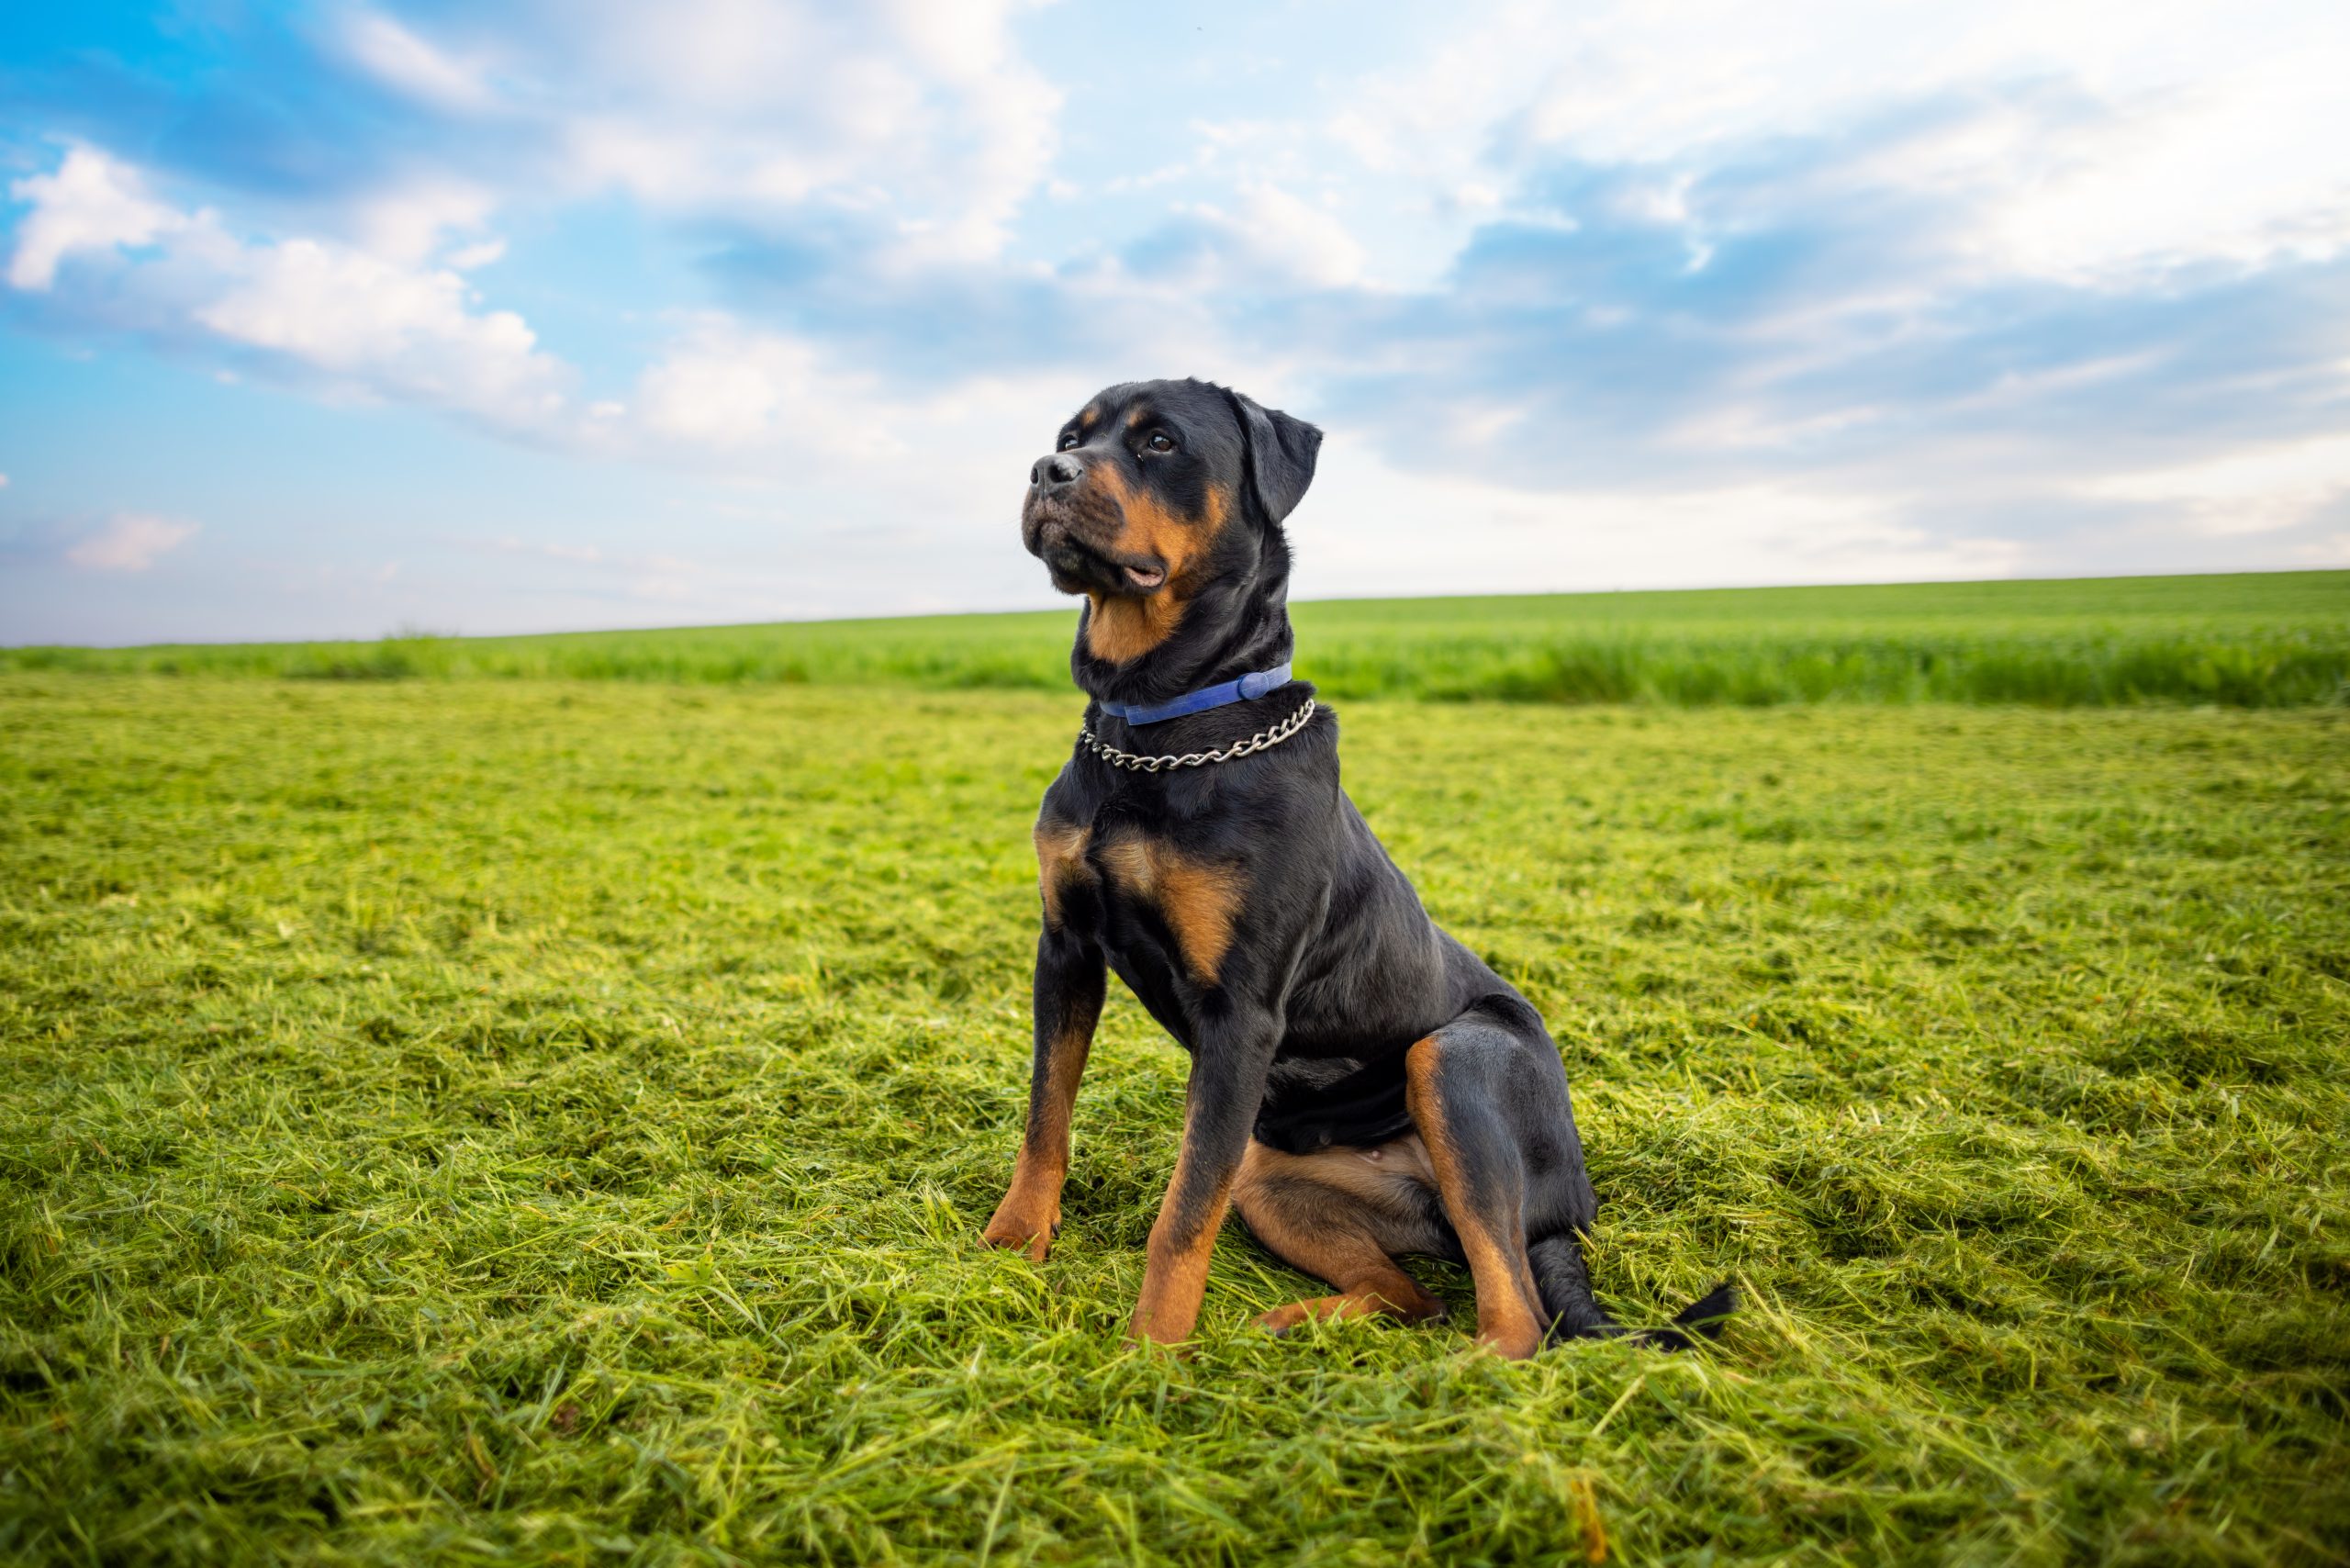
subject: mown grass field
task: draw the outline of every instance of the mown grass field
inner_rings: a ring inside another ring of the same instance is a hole
[[[1183,1060],[1116,988],[1082,1099],[1066,1233],[1042,1266],[975,1244],[1008,1169],[1024,1104],[1034,802],[1070,744],[1079,704],[1059,693],[505,678],[331,683],[99,667],[0,675],[0,1558],[30,1562],[2339,1562],[2350,1542],[2350,711],[1836,703],[1767,709],[1346,702],[1348,782],[1431,908],[1542,1005],[1567,1056],[1604,1209],[1594,1264],[1603,1298],[1637,1322],[1730,1274],[1751,1303],[1718,1350],[1690,1356],[1582,1344],[1508,1365],[1473,1350],[1466,1275],[1427,1265],[1455,1319],[1422,1330],[1359,1323],[1270,1343],[1248,1317],[1315,1288],[1226,1228],[1192,1356],[1143,1355],[1118,1338],[1175,1141]]]
[[[1303,672],[1332,698],[1492,699],[1572,703],[1771,705],[1796,700],[1974,701],[2068,707],[2177,701],[2253,708],[2350,702],[2350,571],[2229,576],[1319,602],[1295,605]],[[934,689],[1067,689],[1070,613],[1056,612],[492,638],[397,636],[372,643],[0,649],[0,669],[267,675],[322,678],[453,677],[619,678],[700,683],[906,683]]]

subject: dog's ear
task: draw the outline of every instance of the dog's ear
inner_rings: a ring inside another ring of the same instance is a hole
[[[1237,392],[1226,392],[1243,430],[1249,482],[1267,521],[1278,525],[1296,506],[1312,482],[1323,433],[1318,428],[1277,410],[1269,410]]]

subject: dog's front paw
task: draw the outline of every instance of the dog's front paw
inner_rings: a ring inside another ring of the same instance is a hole
[[[982,1240],[989,1247],[1019,1251],[1034,1261],[1046,1260],[1058,1225],[1050,1220],[1039,1222],[1019,1217],[1008,1217],[1001,1213],[983,1230]]]

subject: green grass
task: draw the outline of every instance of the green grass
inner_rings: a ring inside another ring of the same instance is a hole
[[[1115,988],[1084,1094],[1065,1236],[1043,1266],[975,1245],[1010,1164],[1024,1092],[1033,805],[1075,729],[1073,696],[520,680],[343,684],[57,672],[0,677],[0,1559],[30,1562],[2338,1562],[2350,1551],[2350,711],[1825,705],[1758,711],[1362,702],[1344,707],[1348,784],[1435,913],[1530,994],[1566,1050],[1604,1212],[1594,1262],[1603,1298],[1639,1322],[1730,1273],[1751,1300],[1718,1350],[1687,1356],[1583,1344],[1509,1365],[1473,1350],[1466,1277],[1420,1266],[1456,1316],[1422,1330],[1358,1323],[1271,1343],[1248,1316],[1316,1288],[1227,1229],[1189,1360],[1132,1352],[1118,1338],[1175,1142],[1183,1059]]]
[[[1496,699],[1568,703],[1765,704],[1827,700],[2019,703],[2066,707],[2177,701],[2255,708],[2350,703],[2350,571],[2292,574],[1305,603],[1295,607],[1303,670],[1333,698]],[[237,674],[328,678],[459,677],[615,678],[695,683],[909,684],[934,689],[1067,689],[1069,611],[499,638],[396,637],[366,643],[0,649],[0,670]]]

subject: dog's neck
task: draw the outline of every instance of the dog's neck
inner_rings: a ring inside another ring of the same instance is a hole
[[[1098,657],[1088,647],[1087,617],[1081,617],[1070,663],[1076,684],[1091,697],[1126,703],[1158,703],[1252,672],[1273,668],[1292,658],[1293,637],[1286,604],[1288,573],[1286,558],[1266,558],[1246,578],[1212,582],[1185,604],[1175,627],[1157,647],[1123,664]]]

